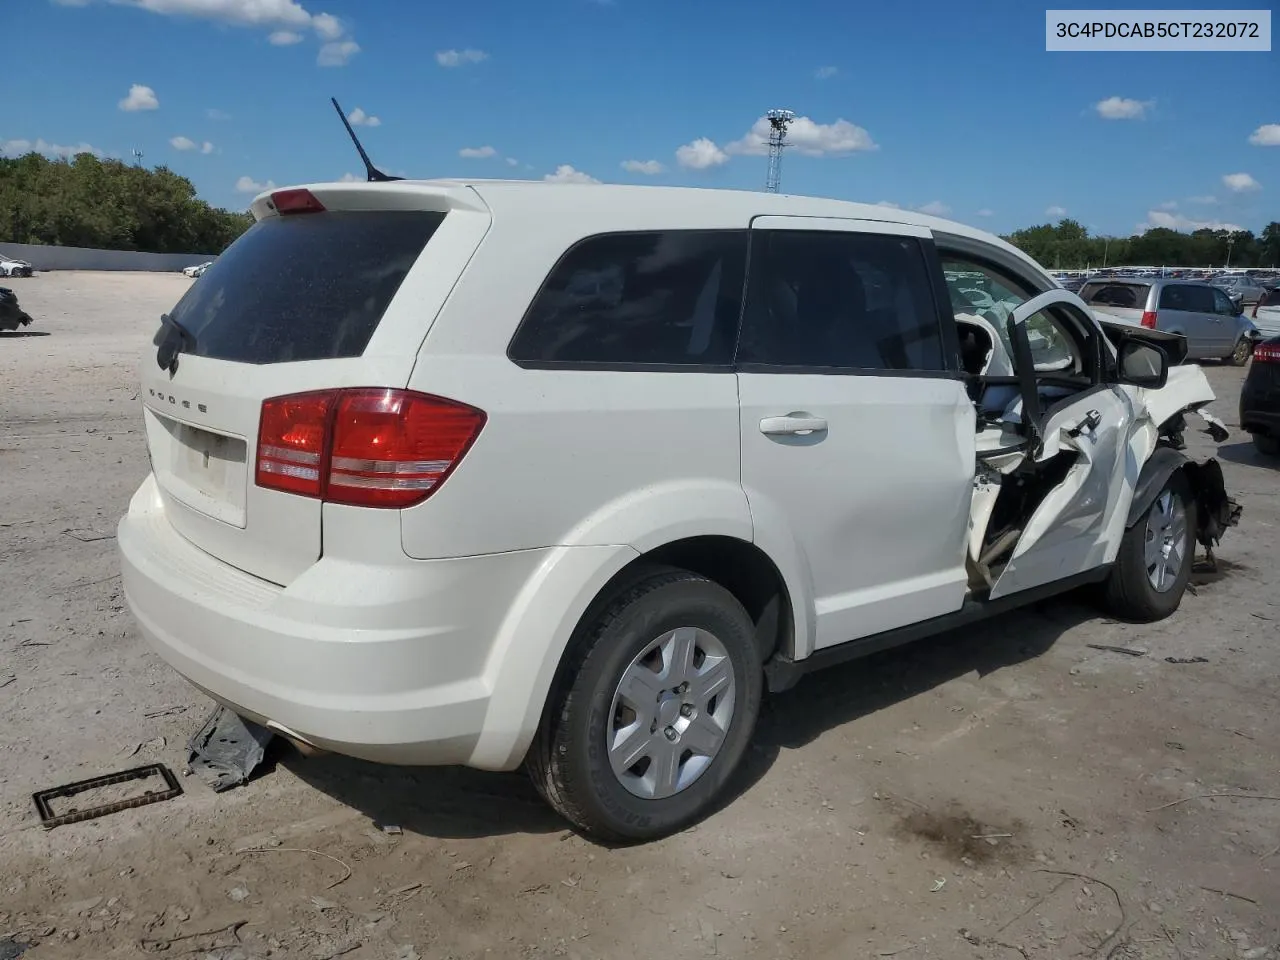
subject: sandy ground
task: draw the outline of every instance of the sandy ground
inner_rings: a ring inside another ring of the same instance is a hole
[[[607,849],[568,833],[519,775],[390,768],[275,749],[269,767],[249,786],[218,796],[191,777],[181,798],[46,832],[36,822],[32,791],[157,760],[182,770],[185,744],[209,706],[145,648],[124,608],[115,574],[114,523],[147,469],[134,376],[159,316],[188,284],[181,276],[61,273],[12,282],[35,321],[27,336],[0,335],[0,956],[7,937],[33,944],[29,958],[192,956],[220,958],[664,957],[857,958],[1264,958],[1280,948],[1280,592],[1280,475],[1238,433],[1219,448],[1230,487],[1245,505],[1244,523],[1224,541],[1220,574],[1199,574],[1178,615],[1159,625],[1135,628],[1106,621],[1077,599],[1064,599],[811,678],[767,704],[740,794],[718,814],[683,835],[641,848]],[[1241,371],[1213,367],[1219,415],[1234,425]],[[1112,643],[1149,651],[1137,658],[1087,647]],[[1215,452],[1207,437],[1194,436],[1198,456]]]

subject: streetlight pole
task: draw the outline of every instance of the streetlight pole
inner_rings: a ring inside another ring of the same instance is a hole
[[[1229,269],[1230,265],[1231,255],[1234,242],[1234,235],[1230,235],[1227,240],[1227,257],[1225,267],[1224,269]]]
[[[1102,268],[1105,269],[1107,265],[1108,259],[1109,242],[1110,238],[1104,238],[1104,258]]]

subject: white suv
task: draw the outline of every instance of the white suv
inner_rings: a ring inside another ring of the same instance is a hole
[[[1086,583],[1099,583],[1114,613],[1144,621],[1172,614],[1186,586],[1197,538],[1208,547],[1239,517],[1214,461],[1196,465],[1178,452],[1185,413],[1214,399],[1198,367],[1171,367],[1186,349],[1179,337],[1104,325],[1024,254],[987,233],[898,209],[746,192],[505,182],[406,181],[281,189],[254,200],[256,224],[217,260],[163,321],[141,379],[151,470],[118,527],[124,589],[144,636],[179,672],[221,704],[298,742],[380,762],[528,769],[550,803],[588,834],[618,840],[660,837],[700,817],[721,797],[747,746],[765,689],[785,689],[811,668],[852,658]],[[1002,306],[991,318],[976,312],[973,296],[948,288],[948,274]]]

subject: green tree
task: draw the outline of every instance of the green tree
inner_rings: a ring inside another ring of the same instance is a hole
[[[0,158],[0,241],[170,253],[219,253],[253,223],[251,214],[215,208],[198,198],[193,183],[165,167],[147,169],[82,153],[69,160],[51,160],[35,152],[13,159]]]

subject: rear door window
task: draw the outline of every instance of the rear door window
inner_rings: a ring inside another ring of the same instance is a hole
[[[748,292],[738,359],[744,365],[937,372],[947,370],[940,317],[920,242],[912,238],[831,231],[759,231],[754,239]]]
[[[355,357],[361,355],[405,276],[445,217],[444,213],[423,211],[333,211],[270,217],[255,224],[233,244],[194,283],[172,311],[172,317],[195,337],[195,345],[187,353],[216,359],[255,364]],[[170,334],[163,326],[156,341]]]
[[[508,355],[514,362],[528,366],[550,365],[618,368],[641,366],[699,367],[732,365],[746,266],[748,236],[746,230],[677,231],[616,233],[587,238],[569,250],[552,271],[532,303],[510,345]]]
[[[1085,285],[1081,292],[1081,299],[1090,304],[1095,305],[1131,309],[1143,309],[1149,288],[1143,285],[1108,283],[1095,284],[1095,283]]]

